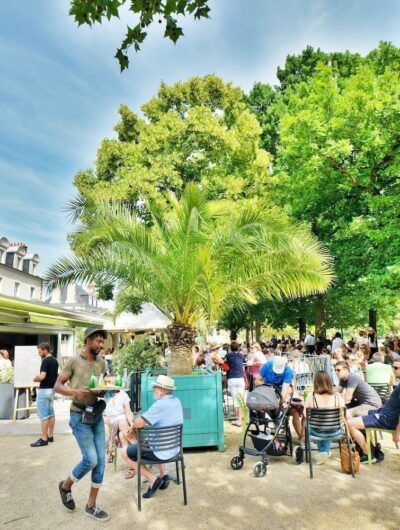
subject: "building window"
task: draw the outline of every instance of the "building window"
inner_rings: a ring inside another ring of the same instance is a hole
[[[33,287],[30,288],[31,294],[31,298],[32,300],[35,296],[35,288]]]
[[[15,281],[14,290],[14,297],[17,297],[19,293],[19,291],[20,283],[16,282]]]

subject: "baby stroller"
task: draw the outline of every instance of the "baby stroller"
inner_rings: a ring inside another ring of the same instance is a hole
[[[261,461],[257,462],[254,467],[253,472],[256,477],[264,477],[267,471],[268,456],[279,456],[288,455],[292,456],[293,451],[291,434],[289,422],[289,414],[290,406],[284,404],[281,394],[274,385],[260,385],[248,394],[246,404],[249,411],[249,422],[243,437],[243,444],[239,448],[239,455],[232,458],[231,463],[231,467],[235,470],[242,469],[245,455],[261,457]],[[246,442],[250,437],[253,447],[246,446]]]

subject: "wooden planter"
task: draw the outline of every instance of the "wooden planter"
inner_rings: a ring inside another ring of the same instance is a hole
[[[220,451],[224,451],[224,423],[221,372],[213,372],[209,370],[196,370],[196,375],[173,376],[177,388],[173,394],[179,398],[182,404],[184,417],[183,448],[216,446]],[[148,370],[141,376],[141,408],[144,413],[154,401],[152,383],[160,372],[166,374],[166,370]]]

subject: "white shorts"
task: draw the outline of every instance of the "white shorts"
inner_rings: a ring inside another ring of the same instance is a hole
[[[228,379],[228,389],[230,393],[233,400],[234,407],[238,409],[239,405],[237,401],[237,394],[240,393],[244,396],[245,389],[245,385],[244,378],[232,378]]]

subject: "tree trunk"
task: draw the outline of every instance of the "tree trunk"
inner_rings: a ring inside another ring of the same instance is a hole
[[[256,342],[260,343],[261,341],[261,322],[257,320],[255,322],[255,334]]]
[[[299,319],[298,317],[299,338],[299,340],[303,340],[306,334],[306,322],[304,318],[300,317]]]
[[[232,341],[236,341],[237,339],[237,330],[235,329],[231,329],[230,332],[230,340]]]
[[[375,309],[369,309],[369,327],[373,328],[376,332],[377,328],[377,310]]]
[[[250,345],[250,330],[248,326],[246,328],[246,347],[249,343]]]
[[[324,295],[318,295],[317,297],[315,309],[315,329],[316,327],[315,335],[316,337],[321,336],[324,340],[326,337],[326,327],[325,314],[324,299]]]
[[[197,330],[191,326],[185,326],[175,322],[168,327],[168,332],[169,346],[171,350],[170,360],[168,368],[168,375],[188,375],[192,373],[193,362],[192,357],[192,349],[195,344],[195,338],[197,334]]]

